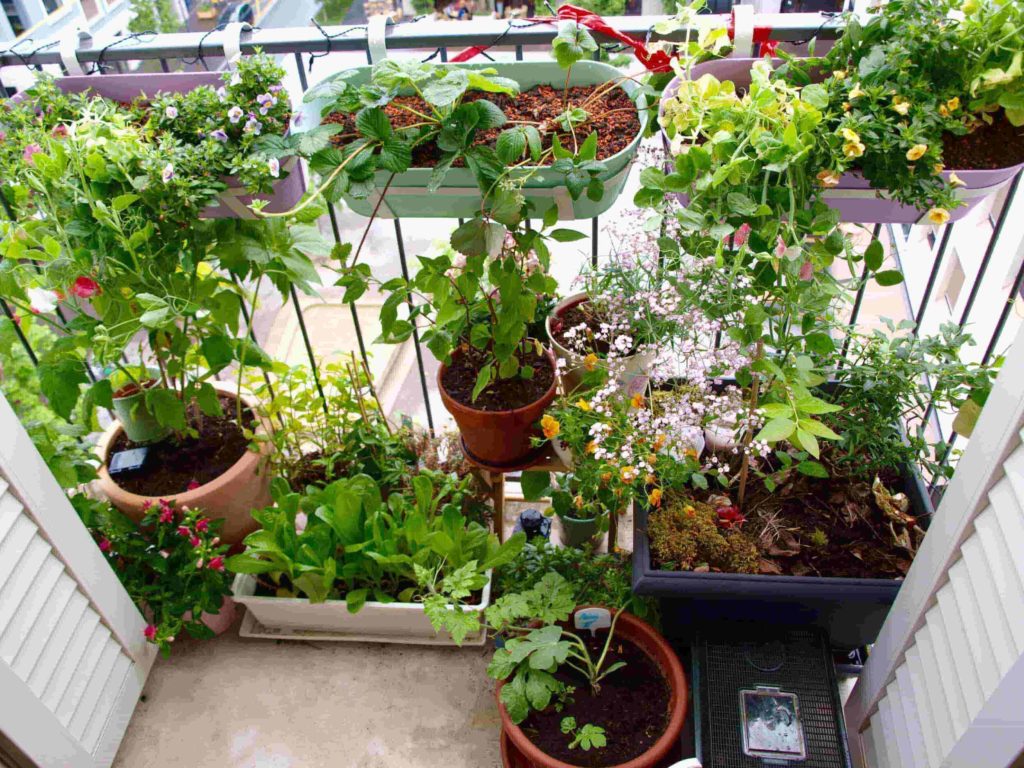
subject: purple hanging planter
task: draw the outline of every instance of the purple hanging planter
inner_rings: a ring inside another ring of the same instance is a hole
[[[884,197],[884,192],[871,187],[867,179],[855,172],[848,172],[841,175],[839,185],[824,192],[822,200],[838,212],[843,222],[866,223],[912,224],[926,223],[926,212]],[[950,221],[961,220],[975,207],[1001,190],[1024,168],[1024,163],[1008,167],[992,170],[962,170],[944,171],[942,175],[948,179],[951,173],[955,172],[964,185],[957,190],[957,197],[963,201],[962,205],[950,211]],[[696,79],[709,73],[721,81],[730,80],[740,89],[750,86],[750,67],[759,59],[747,58],[732,58],[711,61],[696,65],[691,69],[691,78]],[[664,90],[663,100],[670,97],[678,90],[679,78],[674,78]],[[680,194],[675,197],[684,206],[688,201],[688,196]],[[667,149],[670,141],[662,129],[663,141]]]
[[[129,103],[140,97],[151,98],[160,93],[186,93],[202,86],[218,87],[223,82],[221,72],[190,72],[189,73],[105,75],[99,76],[68,76],[57,78],[54,83],[65,93],[82,93],[90,90],[99,95],[118,102]],[[222,176],[220,180],[228,186],[218,197],[218,204],[209,205],[200,216],[205,219],[229,218],[256,219],[255,214],[247,207],[256,199],[269,201],[264,210],[275,213],[288,211],[297,204],[305,192],[306,187],[301,166],[297,157],[291,157],[282,163],[281,170],[282,178],[274,182],[272,194],[250,195],[235,176]]]

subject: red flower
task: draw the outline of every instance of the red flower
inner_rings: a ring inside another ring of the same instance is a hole
[[[187,487],[187,491],[195,490],[201,487],[201,484],[197,480],[193,479],[188,483]]]
[[[716,510],[718,517],[718,526],[727,530],[741,527],[746,518],[735,505],[720,507]]]
[[[190,544],[195,548],[200,546],[201,542],[200,538],[195,535],[190,536]]]
[[[105,537],[100,540],[98,545],[102,552],[108,552],[112,549],[112,544],[108,538]]]
[[[144,501],[142,507],[143,511],[148,511],[153,504],[153,501],[150,499],[146,499],[148,500]]]
[[[74,282],[70,289],[71,294],[82,299],[88,299],[100,294],[101,289],[98,283],[90,277],[84,276],[79,276]]]
[[[56,138],[63,138],[69,135],[69,130],[67,126],[63,124],[58,124],[51,130],[51,135]]]
[[[152,642],[155,641],[157,634],[157,629],[156,625],[148,624],[144,630],[144,635],[146,639]]]
[[[216,571],[222,572],[225,568],[224,559],[221,555],[211,558],[208,564],[208,567]]]
[[[205,518],[201,518],[196,522],[195,526],[196,530],[200,532],[204,532],[208,531],[209,527],[209,520]]]
[[[184,537],[189,537],[192,535],[190,529],[186,525],[182,525],[178,527],[177,532],[180,535]]]

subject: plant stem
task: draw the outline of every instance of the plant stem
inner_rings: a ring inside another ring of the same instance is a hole
[[[743,445],[741,452],[741,467],[740,471],[737,506],[742,513],[743,510],[749,467],[749,458],[746,452],[753,438],[753,430],[749,425],[744,434]],[[755,371],[752,377],[749,414],[751,419],[758,405],[760,378],[759,373]],[[756,350],[752,361],[755,362],[760,359],[763,353],[763,340],[758,340]]]

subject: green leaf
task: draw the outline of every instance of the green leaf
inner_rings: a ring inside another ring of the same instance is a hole
[[[422,90],[423,98],[431,105],[440,108],[446,108],[452,106],[465,92],[469,86],[469,79],[465,70],[459,69],[451,69],[442,78],[429,82]]]
[[[502,110],[496,104],[484,99],[473,102],[479,116],[476,128],[480,130],[488,130],[498,128],[502,126],[507,122],[507,118]]]
[[[345,599],[347,611],[352,614],[358,613],[366,603],[369,594],[369,590],[365,588],[351,590],[345,594]]]
[[[329,148],[331,144],[330,139],[342,130],[342,126],[335,124],[325,124],[308,131],[295,135],[294,139],[296,152],[306,157],[310,157],[320,151]]]
[[[503,93],[514,96],[518,94],[520,90],[518,82],[510,78],[484,74],[473,70],[465,70],[468,77],[469,88],[473,90],[478,90],[490,93]]]
[[[77,358],[47,354],[40,359],[37,373],[41,392],[47,399],[51,408],[65,420],[69,420],[80,395],[80,385],[88,382],[84,362]]]
[[[799,421],[799,428],[813,435],[827,439],[836,440],[840,439],[840,436],[822,422],[812,419],[807,419],[801,418]]]
[[[126,209],[135,202],[140,199],[138,195],[128,193],[115,197],[111,200],[111,204],[115,212],[120,212]]]
[[[763,426],[755,438],[756,441],[774,443],[788,438],[792,435],[796,425],[792,419],[783,417],[778,417],[771,420]]]
[[[368,107],[363,109],[356,115],[355,124],[356,128],[363,136],[383,142],[391,136],[392,130],[390,123],[384,111],[378,107]]]
[[[528,501],[535,501],[550,495],[551,489],[551,482],[550,473],[546,471],[528,470],[521,473],[520,484],[524,499]]]
[[[472,393],[471,398],[474,403],[485,388],[491,383],[494,373],[494,366],[489,364],[479,371]]]
[[[205,382],[199,386],[196,394],[196,398],[201,411],[208,416],[213,417],[221,417],[223,413],[218,395],[216,390],[209,382]]]
[[[200,349],[211,372],[216,373],[222,370],[235,360],[235,353],[232,340],[223,335],[205,336],[200,343]]]
[[[901,271],[897,270],[886,270],[875,273],[875,279],[878,284],[885,287],[898,285],[905,279]]]
[[[514,128],[504,131],[498,136],[495,149],[498,157],[501,161],[507,165],[511,165],[518,161],[523,155],[527,148],[527,140],[525,132],[520,128]]]
[[[479,256],[489,254],[492,247],[500,247],[506,231],[504,226],[478,218],[474,218],[460,226],[452,233],[450,242],[453,248],[467,256]]]
[[[828,478],[829,474],[826,468],[818,462],[809,460],[799,462],[796,466],[797,471],[807,476],[819,478]]]
[[[148,409],[160,424],[180,432],[186,429],[185,407],[177,394],[163,387],[153,387],[145,391],[145,402]]]
[[[586,234],[574,230],[564,229],[555,229],[550,232],[549,236],[556,241],[561,242],[573,242],[588,238]]]
[[[876,239],[869,244],[864,253],[864,257],[867,268],[873,272],[878,270],[882,265],[884,261],[884,250],[880,241]]]
[[[402,173],[408,170],[412,162],[412,145],[393,136],[384,141],[382,145],[379,160],[381,167],[394,173]]]
[[[816,458],[820,458],[820,450],[818,442],[814,435],[798,427],[790,439],[793,444],[805,450]]]

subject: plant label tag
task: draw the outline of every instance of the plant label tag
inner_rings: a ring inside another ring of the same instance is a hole
[[[110,459],[108,463],[108,472],[112,475],[135,470],[142,467],[148,453],[148,447],[142,447],[129,450],[117,452]]]
[[[611,628],[611,613],[607,609],[601,608],[586,608],[577,611],[574,616],[574,622],[576,630],[589,630],[593,636],[599,628]]]
[[[806,759],[806,749],[797,696],[774,687],[759,686],[754,690],[747,689],[739,691],[743,754],[753,757],[762,758],[766,764],[777,764],[781,761],[798,761]]]

